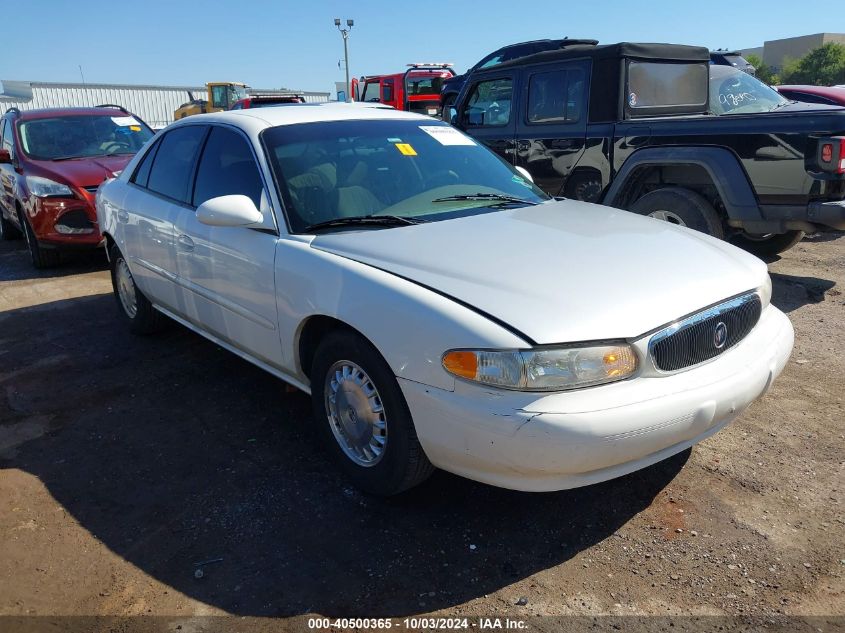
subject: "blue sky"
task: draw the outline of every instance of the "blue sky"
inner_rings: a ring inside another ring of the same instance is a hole
[[[0,0],[3,18],[3,46],[0,55],[0,80],[80,81],[79,64],[88,83],[198,85],[210,81],[242,81],[254,87],[330,91],[344,76],[337,62],[343,58],[342,40],[333,23],[334,17],[356,19],[349,41],[351,76],[399,71],[412,61],[450,61],[460,73],[485,54],[505,44],[534,39],[569,36],[595,38],[602,42],[633,41],[667,42],[737,48],[761,45],[764,40],[829,31],[845,31],[845,17],[835,27],[830,10],[815,10],[803,2],[744,0],[653,0],[637,3],[628,1],[504,0],[465,1],[350,0],[146,0],[130,4],[104,0]]]

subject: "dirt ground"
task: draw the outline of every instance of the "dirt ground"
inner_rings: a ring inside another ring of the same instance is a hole
[[[160,615],[170,631],[208,615],[260,616],[270,622],[305,614],[402,618],[424,614],[528,618],[539,615],[845,616],[845,410],[845,235],[822,234],[809,238],[771,264],[775,304],[788,313],[797,333],[794,354],[772,391],[725,430],[683,454],[630,476],[582,489],[540,495],[504,491],[439,472],[420,488],[388,501],[362,496],[334,471],[312,436],[308,397],[286,392],[281,382],[178,325],[147,339],[131,336],[118,318],[104,262],[85,256],[53,271],[34,272],[20,241],[0,246],[0,615]]]

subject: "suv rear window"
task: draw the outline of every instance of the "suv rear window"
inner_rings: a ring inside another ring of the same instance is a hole
[[[707,110],[708,92],[708,77],[709,63],[681,63],[643,62],[630,60],[628,64],[628,77],[626,97],[626,106],[633,115],[643,114],[703,112]]]

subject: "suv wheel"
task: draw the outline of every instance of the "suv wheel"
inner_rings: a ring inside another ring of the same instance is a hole
[[[739,233],[731,238],[731,242],[741,248],[761,257],[769,257],[774,256],[791,248],[803,239],[805,233],[799,229],[780,234],[774,234],[758,235],[746,233]]]
[[[724,228],[717,212],[707,199],[695,192],[681,187],[666,187],[651,192],[641,197],[630,207],[630,211],[679,225],[694,229],[720,239],[724,239]]]
[[[602,181],[600,175],[588,172],[575,173],[566,183],[564,191],[564,195],[568,198],[581,201],[590,202],[597,202],[601,196],[602,190]]]
[[[368,493],[387,496],[399,493],[420,483],[432,473],[434,468],[428,460],[418,440],[410,412],[392,370],[373,346],[357,334],[345,331],[339,331],[330,334],[321,341],[316,351],[311,369],[312,401],[315,420],[324,443],[340,467],[356,486]]]
[[[110,249],[111,279],[114,292],[119,311],[129,323],[130,331],[135,334],[149,334],[160,330],[163,324],[164,316],[154,308],[152,304],[137,287],[125,258],[116,245]]]
[[[7,220],[3,214],[3,210],[0,210],[0,239],[5,241],[17,239],[21,236],[21,234],[17,227]]]
[[[23,229],[24,235],[33,265],[37,269],[51,268],[59,264],[60,258],[60,254],[58,250],[52,249],[45,249],[39,245],[35,234],[30,223],[22,211],[19,211],[20,222]]]

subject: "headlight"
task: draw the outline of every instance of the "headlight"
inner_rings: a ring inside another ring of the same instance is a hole
[[[556,391],[591,386],[620,380],[632,375],[637,369],[637,357],[632,347],[624,343],[583,347],[554,347],[529,350],[452,350],[445,353],[442,359],[443,367],[452,375],[483,384],[508,389],[528,391]]]
[[[26,179],[27,186],[32,194],[38,197],[74,197],[74,194],[68,186],[43,177],[31,176],[27,176]]]
[[[770,276],[766,273],[766,279],[764,285],[759,288],[758,291],[761,297],[761,305],[764,310],[770,303],[772,294],[772,281]]]

